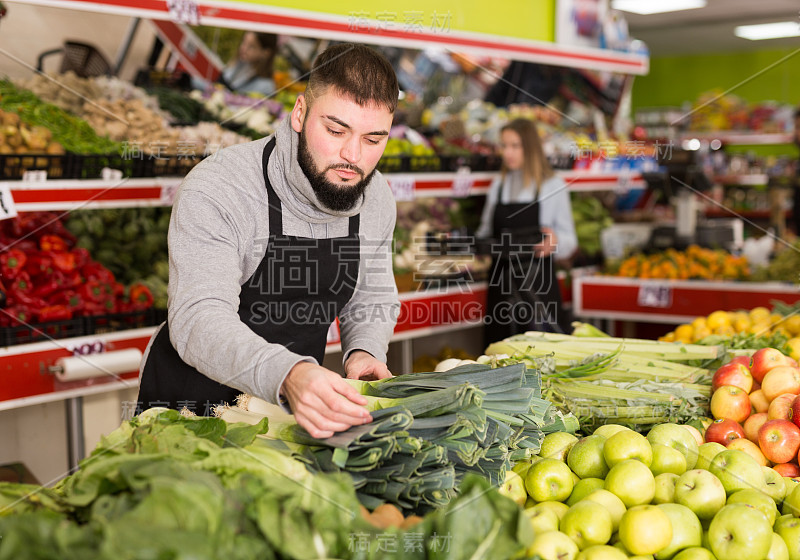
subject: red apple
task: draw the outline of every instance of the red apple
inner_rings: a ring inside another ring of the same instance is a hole
[[[755,352],[752,359],[751,373],[755,381],[761,383],[766,373],[775,367],[779,366],[790,365],[786,359],[787,357],[778,350],[774,348],[762,348]]]
[[[751,394],[754,391],[762,389],[761,388],[761,383],[757,381],[754,378],[753,386],[751,390]]]
[[[796,463],[788,462],[790,463],[782,463],[773,465],[772,468],[779,473],[782,477],[786,477],[791,478],[800,476],[800,466]]]
[[[749,396],[753,409],[758,413],[761,412],[767,412],[770,403],[767,400],[763,393],[762,389],[752,390]]]
[[[769,370],[766,374],[761,383],[761,389],[766,399],[770,402],[779,395],[787,393],[800,394],[800,369],[789,366],[778,366]]]
[[[748,368],[740,363],[735,363],[731,362],[720,367],[714,374],[712,380],[712,391],[716,391],[720,387],[724,385],[729,385],[738,387],[748,393],[752,390],[753,382],[753,378]]]
[[[726,418],[733,420],[738,423],[740,423],[747,419],[751,411],[751,404],[747,392],[740,388],[730,385],[723,385],[716,390],[712,395],[710,403],[710,411],[715,419]]]
[[[758,435],[758,443],[765,457],[775,463],[785,463],[790,461],[796,457],[800,448],[800,428],[790,421],[781,419],[768,420],[759,430]]]
[[[745,421],[743,427],[746,438],[754,443],[758,443],[758,431],[762,425],[769,420],[768,416],[766,412],[759,412],[748,417]]]
[[[736,363],[741,364],[748,368],[748,371],[752,368],[753,362],[752,356],[737,356],[727,363],[732,364]]]
[[[768,419],[779,419],[792,420],[792,404],[797,396],[792,393],[788,393],[777,396],[771,403],[767,412]]]
[[[789,419],[795,423],[800,428],[800,396],[796,396],[792,401],[791,410],[791,415]]]
[[[710,424],[705,433],[705,442],[715,442],[725,446],[734,439],[739,438],[745,438],[744,430],[740,424],[730,419],[718,419]]]
[[[758,444],[743,438],[737,438],[728,443],[727,449],[737,449],[746,453],[752,457],[762,466],[768,466],[768,460],[760,448]]]

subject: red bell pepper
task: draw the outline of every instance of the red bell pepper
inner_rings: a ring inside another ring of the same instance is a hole
[[[144,310],[150,308],[153,304],[153,296],[149,288],[145,285],[140,283],[132,284],[129,291],[129,299],[134,310]]]
[[[0,253],[0,271],[5,278],[14,279],[24,270],[27,258],[25,253],[18,249],[9,249]]]
[[[32,293],[33,289],[33,284],[27,272],[22,271],[15,277],[9,287],[9,291],[13,293],[28,294]]]
[[[12,326],[25,325],[33,320],[33,313],[25,304],[18,304],[4,309],[0,314],[2,316],[4,324]]]
[[[76,261],[75,256],[71,252],[61,251],[55,251],[50,253],[50,255],[53,260],[53,264],[55,268],[63,272],[71,272],[76,269]]]
[[[45,298],[55,292],[64,288],[64,274],[57,270],[50,275],[41,279],[41,282],[36,284],[33,290],[32,295],[35,297]]]
[[[79,287],[83,282],[83,280],[78,270],[74,270],[74,271],[64,274],[64,289],[70,289]]]
[[[107,300],[103,302],[86,301],[84,304],[83,311],[85,315],[92,316],[109,314],[117,312],[117,308],[116,303],[112,300]]]
[[[81,285],[80,294],[87,303],[93,303],[102,304],[107,299],[107,295],[104,286],[103,282],[96,280],[90,280]]]
[[[79,247],[81,248],[76,248],[71,251],[75,258],[75,262],[76,268],[81,268],[90,262],[91,258],[88,250],[85,248]]]
[[[39,275],[48,275],[53,273],[53,263],[52,258],[43,252],[38,250],[27,254],[27,260],[25,270],[32,278]]]
[[[7,300],[6,290],[1,281],[0,283],[0,308],[4,307],[6,306]]]
[[[49,235],[43,235],[39,240],[40,249],[44,251],[68,251],[69,248],[65,239],[58,235],[47,234]]]
[[[65,290],[54,293],[47,301],[48,304],[53,305],[65,305],[73,314],[73,316],[82,313],[84,306],[84,302],[82,297],[75,290]]]
[[[37,311],[37,317],[38,321],[44,323],[48,322],[68,320],[72,318],[72,312],[66,305],[51,305],[42,308]]]
[[[103,282],[114,282],[115,280],[113,273],[100,263],[92,261],[81,267],[81,273],[86,280],[89,281],[95,280]]]

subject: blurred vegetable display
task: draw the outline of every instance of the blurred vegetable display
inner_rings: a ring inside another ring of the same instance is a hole
[[[610,213],[595,196],[582,196],[574,193],[572,197],[572,212],[580,251],[587,256],[595,256],[601,253],[601,232],[614,223]]]
[[[609,275],[635,278],[729,280],[743,280],[748,278],[750,271],[746,257],[737,257],[721,249],[714,250],[692,245],[684,251],[673,249],[650,255],[638,254],[608,266],[607,271]]]

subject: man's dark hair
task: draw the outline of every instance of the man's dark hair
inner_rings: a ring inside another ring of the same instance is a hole
[[[393,114],[398,104],[399,87],[396,75],[391,65],[383,55],[371,48],[359,44],[346,43],[333,46],[322,52],[315,60],[310,74],[305,96],[309,106],[314,98],[323,95],[330,87],[340,94],[348,97],[361,106],[375,104],[386,107]]]

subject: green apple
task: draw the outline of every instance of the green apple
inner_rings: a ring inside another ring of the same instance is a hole
[[[591,501],[581,501],[571,507],[560,521],[559,530],[569,536],[578,546],[580,551],[594,545],[605,544],[609,541],[613,529],[613,525],[610,513],[601,504]]]
[[[702,469],[693,469],[680,476],[675,485],[675,502],[685,506],[694,512],[700,520],[710,520],[726,503],[726,492],[720,480],[710,472]]]
[[[745,489],[736,492],[730,495],[727,500],[726,504],[735,504],[737,503],[747,505],[763,513],[768,522],[772,528],[778,516],[778,510],[774,500],[764,492],[753,489]]]
[[[539,509],[541,508],[550,510],[554,512],[557,516],[559,520],[561,519],[569,508],[565,503],[558,501],[543,501],[545,502],[538,503],[531,508],[525,508],[528,509]]]
[[[581,478],[604,478],[608,472],[608,468],[603,455],[603,450],[606,437],[599,435],[591,435],[581,439],[570,449],[567,459],[567,463],[572,470],[576,474]]]
[[[577,560],[628,560],[628,556],[622,551],[614,547],[606,545],[594,545],[580,552],[576,559]]]
[[[651,444],[652,452],[652,461],[650,465],[651,470],[655,476],[665,473],[673,473],[677,475],[683,474],[687,469],[687,462],[685,456],[679,451],[673,448],[663,444]]]
[[[665,423],[654,426],[650,431],[647,436],[648,441],[652,444],[661,444],[666,445],[680,452],[686,459],[686,471],[695,468],[698,456],[698,445],[697,441],[690,431],[684,427],[674,423]]]
[[[520,475],[513,471],[507,471],[505,480],[498,488],[499,493],[508,497],[511,499],[521,507],[525,505],[528,496],[525,485],[525,481]]]
[[[676,554],[671,560],[717,560],[711,552],[710,550],[702,547],[692,547],[683,550]]]
[[[565,534],[558,531],[550,531],[536,535],[526,551],[528,557],[538,556],[545,560],[574,560],[579,552],[578,547],[572,539]]]
[[[584,498],[584,501],[592,501],[600,504],[605,507],[610,514],[612,519],[613,529],[614,532],[618,531],[619,523],[626,510],[626,507],[620,498],[608,490],[603,489],[599,489],[594,491]]]
[[[517,474],[524,479],[526,476],[528,470],[532,464],[532,461],[529,459],[524,459],[515,463],[511,470]]]
[[[539,453],[540,457],[547,458],[557,459],[565,462],[569,452],[573,445],[578,442],[578,438],[573,434],[565,432],[553,432],[546,435],[542,441]]]
[[[524,511],[524,513],[530,522],[534,532],[534,535],[549,531],[557,531],[560,523],[557,515],[552,509],[542,508],[531,508]]]
[[[776,533],[772,533],[772,545],[765,559],[766,560],[790,560],[789,550],[787,545],[783,538]]]
[[[662,473],[654,477],[655,485],[655,494],[652,503],[657,504],[670,503],[674,503],[675,490],[676,484],[679,478],[679,474],[669,473]]]
[[[790,560],[800,560],[800,519],[793,517],[795,516],[785,515],[778,519],[775,526],[774,532],[778,534],[784,541],[788,549]]]
[[[652,555],[636,555],[632,556],[628,556],[628,560],[654,560],[654,556]]]
[[[668,545],[655,553],[656,560],[667,560],[681,550],[695,546],[700,546],[702,541],[702,528],[699,520],[695,514],[688,508],[682,505],[681,504],[661,504],[657,506],[669,517],[672,529],[672,538]]]
[[[638,460],[648,467],[652,462],[653,455],[650,443],[645,436],[637,432],[630,430],[623,430],[609,437],[604,444],[603,451],[604,458],[607,464],[610,468],[623,461],[630,459]]]
[[[600,435],[606,438],[610,437],[621,431],[627,430],[632,431],[630,428],[617,424],[605,424],[595,429],[592,435]]]
[[[762,490],[766,484],[764,474],[760,464],[751,456],[743,451],[736,449],[729,449],[719,453],[712,461],[708,471],[718,477],[728,495],[739,490],[750,488]]]
[[[764,558],[770,550],[772,543],[772,527],[761,512],[742,504],[732,504],[725,506],[719,511],[710,524],[708,537],[712,552],[717,558],[729,560],[752,560],[758,558]]]
[[[800,481],[796,478],[790,477],[782,477],[784,483],[785,489],[785,493],[784,497],[788,496],[793,492],[794,488],[800,485]]]
[[[776,471],[770,467],[762,466],[762,470],[764,474],[766,485],[764,491],[768,495],[778,504],[782,502],[786,495],[786,486],[782,476]]]
[[[587,478],[579,480],[575,485],[572,492],[566,502],[567,506],[571,506],[584,498],[589,494],[595,490],[604,488],[604,480],[600,478]]]
[[[670,544],[673,534],[670,518],[659,506],[651,505],[640,505],[632,507],[624,514],[620,523],[619,532],[620,540],[627,550],[634,554],[642,555],[647,554],[655,554]]]
[[[655,495],[655,478],[647,465],[635,459],[627,459],[613,466],[606,477],[604,488],[618,496],[627,508],[650,503]]]
[[[796,517],[800,517],[800,485],[796,485],[789,494],[786,495],[783,504],[784,513],[790,513]]]
[[[713,459],[721,452],[726,450],[725,446],[717,442],[706,442],[698,447],[698,455],[696,464],[694,468],[708,470]]]
[[[777,531],[777,529],[779,525],[787,522],[794,518],[795,517],[791,514],[783,514],[779,515],[775,522],[773,526],[773,531]]]
[[[573,488],[572,472],[564,462],[553,458],[545,458],[531,466],[525,480],[525,486],[529,496],[538,502],[542,502],[550,500],[563,501],[567,499],[571,493]]]
[[[523,507],[527,509],[536,505],[538,503],[529,496],[528,497]]]

